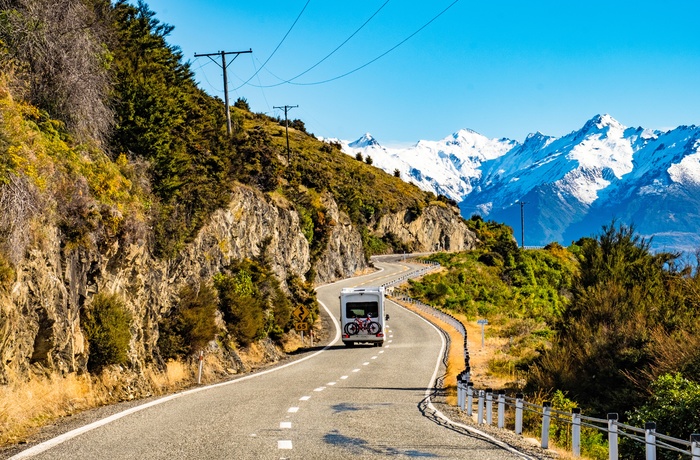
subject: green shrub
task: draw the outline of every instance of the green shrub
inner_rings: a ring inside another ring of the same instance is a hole
[[[628,413],[628,424],[642,428],[646,422],[656,422],[657,432],[680,439],[688,440],[691,434],[700,432],[700,384],[685,378],[680,374],[664,374],[651,383],[650,390],[651,395],[643,405]],[[621,448],[622,454],[643,456],[643,445],[631,442],[624,442]],[[663,450],[659,450],[658,455],[660,459],[679,459],[685,457]]]
[[[163,359],[170,359],[190,355],[205,348],[210,340],[214,340],[219,331],[215,321],[215,317],[217,309],[217,302],[216,291],[204,282],[196,286],[185,286],[180,292],[180,299],[177,306],[169,317],[164,318],[159,327],[160,331],[158,345]]]
[[[238,341],[241,345],[246,346],[256,339],[262,337],[264,331],[265,321],[264,313],[266,305],[265,300],[259,293],[257,286],[253,284],[251,273],[244,268],[239,268],[236,273],[227,275],[220,274],[215,277],[215,284],[218,294],[221,308],[228,330]]]
[[[81,313],[81,324],[89,344],[88,370],[93,371],[98,371],[105,366],[115,364],[126,364],[128,360],[128,353],[131,337],[130,328],[132,321],[132,317],[121,298],[114,294],[105,294],[99,293],[93,299],[91,305],[83,309]]]

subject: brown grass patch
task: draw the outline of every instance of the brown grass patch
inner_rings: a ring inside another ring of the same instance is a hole
[[[37,428],[63,416],[70,415],[95,405],[96,401],[93,392],[93,386],[89,377],[70,374],[64,377],[53,375],[47,377],[43,376],[38,376],[29,381],[15,382],[0,387],[0,445],[5,445],[22,441],[29,434]]]
[[[468,321],[465,315],[453,314],[465,327],[467,334],[467,339],[470,356],[470,377],[475,386],[479,388],[491,388],[496,390],[505,388],[511,384],[513,379],[505,378],[490,371],[490,364],[508,340],[496,337],[486,337],[482,349],[481,344],[481,326],[474,321]],[[448,333],[451,340],[444,386],[446,391],[446,400],[449,405],[457,405],[457,375],[464,370],[464,355],[462,335],[453,326],[425,313],[409,304],[393,299],[393,301],[418,314]]]

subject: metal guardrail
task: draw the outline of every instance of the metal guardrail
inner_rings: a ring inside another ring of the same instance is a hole
[[[553,409],[550,402],[545,402],[541,405],[526,401],[521,393],[509,397],[504,390],[499,390],[494,401],[494,392],[490,389],[476,390],[470,380],[469,354],[466,329],[462,323],[451,315],[401,293],[393,296],[398,300],[408,303],[424,312],[449,324],[462,334],[464,341],[465,370],[458,375],[457,385],[458,391],[458,405],[461,411],[466,411],[467,416],[472,416],[475,404],[477,411],[477,422],[480,426],[493,424],[494,405],[495,401],[498,428],[505,429],[505,417],[507,408],[514,410],[514,432],[522,436],[524,412],[541,414],[541,447],[547,449],[549,445],[549,437],[550,425],[553,420],[570,424],[572,455],[578,458],[581,454],[581,428],[585,426],[608,434],[608,459],[619,460],[619,438],[624,437],[645,445],[645,460],[656,460],[657,450],[666,450],[694,460],[700,460],[700,434],[692,434],[689,441],[657,433],[655,422],[648,422],[643,429],[618,422],[618,413],[609,413],[606,419],[583,416],[579,408],[574,408],[570,413]],[[390,288],[439,268],[440,264],[434,264],[407,274],[381,286]]]
[[[552,420],[571,424],[571,452],[576,457],[581,456],[581,428],[586,426],[608,434],[608,459],[613,460],[619,459],[619,436],[627,438],[645,445],[645,460],[656,460],[657,450],[667,450],[695,460],[700,460],[700,434],[692,434],[689,441],[657,433],[655,423],[649,421],[643,429],[618,422],[618,414],[610,413],[606,419],[583,416],[579,408],[574,408],[570,413],[553,409],[550,402],[545,402],[541,405],[525,401],[523,393],[516,394],[515,398],[506,396],[505,391],[500,390],[497,395],[497,428],[505,428],[505,413],[508,408],[514,408],[514,432],[522,435],[524,412],[541,414],[541,447],[549,448],[549,430]],[[482,425],[492,425],[492,419],[494,394],[491,389],[475,390],[472,382],[462,378],[458,382],[458,404],[460,409],[472,417],[475,403],[477,408],[477,424]]]

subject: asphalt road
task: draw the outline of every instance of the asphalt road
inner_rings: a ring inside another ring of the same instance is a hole
[[[387,326],[388,339],[383,348],[357,345],[347,349],[337,336],[329,346],[294,362],[221,384],[200,388],[150,402],[148,407],[141,406],[80,434],[72,433],[45,450],[46,444],[36,446],[24,454],[37,454],[31,458],[54,459],[318,459],[437,458],[510,459],[519,457],[494,445],[438,423],[425,407],[425,399],[440,369],[444,345],[442,334],[422,318],[388,301],[387,310],[391,318]],[[339,290],[343,287],[377,285],[406,273],[408,266],[400,263],[377,263],[384,271],[318,288],[318,298],[337,321]],[[22,452],[14,458],[24,458]]]

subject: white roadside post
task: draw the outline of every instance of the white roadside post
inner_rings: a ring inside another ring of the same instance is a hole
[[[515,408],[516,406],[515,421],[515,433],[522,436],[523,428],[523,418],[524,396],[521,392],[516,395],[516,401]]]
[[[550,422],[551,414],[551,402],[547,401],[543,403],[543,416],[542,420],[541,443],[541,447],[544,449],[548,449],[549,435]]]
[[[473,382],[468,382],[467,385],[467,405],[466,409],[467,411],[467,415],[471,417],[473,412],[473,395],[474,391],[473,386]]]
[[[581,408],[572,408],[572,452],[574,457],[580,457],[581,439]]]
[[[618,460],[618,427],[617,423],[618,419],[618,413],[607,413],[608,425],[608,433],[609,455],[609,460]]]
[[[489,388],[489,389],[486,390],[486,424],[490,426],[492,424],[493,406],[493,390]]]
[[[506,399],[505,394],[505,390],[499,390],[498,395],[498,428],[504,428],[505,424],[505,403]]]
[[[484,390],[479,390],[478,395],[478,418],[477,416],[478,425],[483,425],[484,421]]]
[[[458,406],[461,411],[464,411],[465,407],[465,382],[462,377],[462,373],[457,376],[458,403]]]
[[[199,358],[198,374],[197,385],[201,384],[201,381],[203,369],[203,359],[204,353],[201,349],[200,351]]]
[[[691,448],[692,460],[700,460],[700,434],[691,434],[690,438],[691,444]]]
[[[656,460],[656,426],[655,422],[647,422],[645,425],[645,431],[646,453],[646,460]]]

